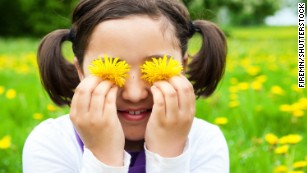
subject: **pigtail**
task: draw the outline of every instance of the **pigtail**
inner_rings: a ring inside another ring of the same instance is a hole
[[[42,84],[50,97],[54,103],[60,106],[68,105],[69,106],[74,93],[74,90],[80,81],[76,70],[73,64],[69,62],[63,57],[62,52],[61,46],[64,41],[69,40],[70,33],[68,29],[63,29],[61,30],[57,30],[50,33],[43,38],[39,46],[38,53],[37,57],[40,75]]]
[[[208,21],[202,20],[198,20],[193,22],[194,30],[202,35],[202,45],[200,51],[196,55],[192,56],[192,60],[189,64],[187,73],[190,81],[192,81],[194,87],[195,93],[198,97],[200,96],[204,96],[208,97],[213,93],[222,77],[223,76],[226,62],[227,46],[225,35],[223,33],[214,23]]]

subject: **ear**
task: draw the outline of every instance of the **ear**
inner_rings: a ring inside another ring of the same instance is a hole
[[[81,81],[85,78],[84,77],[83,71],[81,66],[80,68],[80,65],[76,57],[74,57],[74,63],[76,70],[77,70],[80,81]]]
[[[189,55],[188,57],[188,53],[185,53],[183,57],[183,73],[185,74],[187,69],[188,59]]]

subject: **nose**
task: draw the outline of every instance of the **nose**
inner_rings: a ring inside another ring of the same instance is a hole
[[[141,73],[139,69],[137,70],[132,70],[130,71],[128,79],[127,79],[123,88],[122,95],[123,99],[131,102],[136,103],[141,101],[147,98],[149,93],[149,87],[146,85],[148,85],[145,81],[141,79]]]

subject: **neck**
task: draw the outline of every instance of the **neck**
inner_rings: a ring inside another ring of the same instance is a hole
[[[125,142],[125,149],[126,151],[135,152],[144,150],[144,141],[143,139],[138,141],[134,141],[126,139]]]

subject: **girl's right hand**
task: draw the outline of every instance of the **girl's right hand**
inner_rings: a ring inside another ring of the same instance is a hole
[[[76,89],[72,101],[70,113],[70,118],[75,128],[84,144],[95,156],[98,159],[105,164],[113,166],[123,166],[124,148],[125,139],[121,124],[118,118],[116,104],[116,96],[118,88],[109,81],[102,81],[102,79],[93,76],[89,76],[81,81],[81,82]]]

